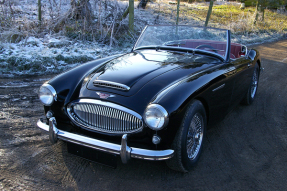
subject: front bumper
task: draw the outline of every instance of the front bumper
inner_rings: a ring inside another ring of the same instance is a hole
[[[49,119],[49,125],[45,124],[42,119],[38,119],[37,126],[43,130],[49,132],[49,138],[52,143],[56,143],[58,139],[84,146],[112,154],[120,155],[122,162],[125,163],[131,158],[135,158],[149,160],[166,160],[172,158],[175,151],[170,149],[166,150],[150,150],[138,148],[128,147],[127,144],[127,134],[122,135],[121,145],[107,142],[87,137],[73,133],[68,132],[57,129],[57,125],[56,121],[54,117]]]

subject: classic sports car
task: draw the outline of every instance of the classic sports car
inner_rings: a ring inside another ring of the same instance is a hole
[[[67,142],[68,152],[108,165],[116,166],[118,155],[125,164],[132,158],[151,160],[166,160],[167,165],[174,170],[185,172],[189,171],[197,162],[201,153],[207,126],[221,119],[235,106],[240,103],[251,104],[256,96],[260,74],[262,67],[259,52],[240,44],[231,42],[231,35],[229,30],[184,26],[146,26],[130,53],[116,55],[86,63],[59,75],[42,85],[39,91],[39,97],[44,106],[46,119],[40,119],[37,123],[38,127],[48,132],[50,141],[55,144],[59,138]]]

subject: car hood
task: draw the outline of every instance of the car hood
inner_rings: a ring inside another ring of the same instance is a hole
[[[142,50],[140,51],[132,52],[107,62],[100,67],[96,69],[84,80],[79,93],[78,99],[97,99],[115,103],[124,106],[142,114],[147,105],[154,99],[156,95],[167,87],[180,80],[204,70],[205,72],[199,75],[203,75],[208,72],[208,68],[212,67],[221,61],[216,58],[203,55],[196,55],[179,52],[160,51],[152,50]],[[125,85],[129,87],[129,90],[122,90],[110,87],[94,85],[95,80],[109,81]],[[180,97],[181,92],[178,92]]]
[[[152,88],[157,88],[158,91],[177,79],[181,78],[188,74],[193,73],[206,68],[218,62],[218,59],[210,58],[205,56],[199,55],[188,54],[180,52],[159,51],[153,50],[143,50],[126,54],[120,57],[108,62],[101,67],[97,69],[89,76],[88,83],[82,87],[88,90],[118,94],[124,96],[131,96],[135,94],[148,83],[157,79],[158,77],[157,86]],[[159,78],[159,76],[166,76],[163,78]],[[126,87],[126,89],[121,89],[121,87]],[[85,97],[85,95],[83,94],[79,96]],[[87,92],[86,90],[81,92]]]

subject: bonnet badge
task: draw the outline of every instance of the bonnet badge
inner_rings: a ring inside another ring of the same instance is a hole
[[[106,99],[110,97],[115,97],[115,95],[105,93],[97,92],[96,93],[101,97],[99,98]]]

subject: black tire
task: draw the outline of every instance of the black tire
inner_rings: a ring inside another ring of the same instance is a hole
[[[206,133],[206,113],[203,104],[197,100],[193,100],[190,104],[186,111],[180,127],[178,130],[174,140],[172,144],[172,148],[175,152],[174,156],[170,159],[166,161],[168,167],[174,170],[182,172],[187,172],[192,169],[193,166],[195,166],[199,159],[201,153],[205,135]],[[197,128],[197,132],[193,131]],[[191,149],[187,150],[187,148],[188,147]]]
[[[259,68],[258,63],[256,63],[252,77],[250,85],[248,89],[248,91],[243,100],[242,99],[242,104],[247,105],[251,105],[255,99],[258,88],[259,80]]]

